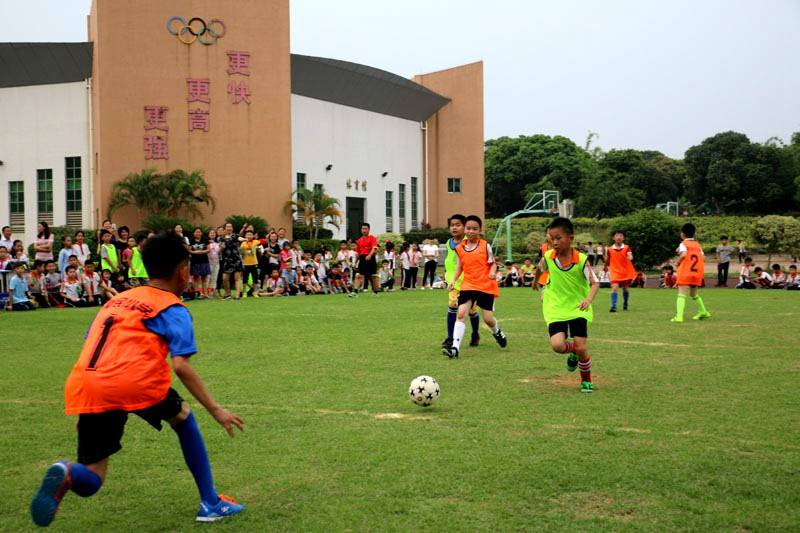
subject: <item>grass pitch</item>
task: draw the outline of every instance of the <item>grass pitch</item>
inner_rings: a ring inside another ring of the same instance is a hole
[[[796,384],[800,373],[797,294],[775,291],[706,290],[701,293],[714,318],[702,323],[671,324],[676,291],[633,290],[630,311],[608,314],[609,291],[598,294],[589,342],[597,391],[590,396],[578,393],[578,376],[565,371],[564,357],[551,353],[537,295],[526,289],[508,289],[497,303],[497,316],[510,341],[502,351],[484,327],[479,348],[464,347],[460,361],[441,356],[446,298],[442,291],[369,295],[191,303],[200,351],[193,361],[219,402],[244,417],[247,431],[231,440],[178,383],[176,387],[192,403],[207,442],[218,489],[247,505],[245,513],[213,527],[246,531],[276,530],[321,531],[616,529],[633,530],[791,530],[800,522],[800,420]],[[48,463],[75,455],[75,419],[63,415],[62,387],[95,309],[2,314],[4,372],[0,373],[0,450],[4,477],[0,531],[33,530],[27,507]],[[193,529],[198,496],[172,430],[157,432],[137,417],[130,417],[121,452],[112,457],[108,477],[101,493],[87,500],[68,493],[51,530],[172,531]],[[406,395],[410,380],[421,373],[437,377],[443,390],[439,402],[427,410],[413,405]]]

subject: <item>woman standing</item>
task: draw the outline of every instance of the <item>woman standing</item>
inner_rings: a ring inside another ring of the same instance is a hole
[[[35,260],[42,261],[52,261],[54,258],[52,251],[54,238],[50,231],[49,226],[46,222],[40,221],[37,228],[37,237],[34,243],[35,256]]]
[[[218,282],[220,266],[219,263],[220,245],[217,241],[217,230],[211,229],[208,233],[208,247],[209,251],[208,256],[209,260],[210,272],[208,293],[213,297],[217,296],[217,290],[221,288]]]
[[[424,258],[423,291],[425,289],[432,289],[435,278],[435,272],[437,267],[439,254],[439,247],[435,244],[433,239],[428,239],[422,248],[422,254]]]
[[[193,280],[193,287],[196,297],[200,299],[204,299],[208,297],[207,291],[208,285],[208,280],[211,273],[209,257],[210,252],[208,239],[203,234],[202,229],[198,227],[193,230],[193,237],[190,243],[190,270]]]

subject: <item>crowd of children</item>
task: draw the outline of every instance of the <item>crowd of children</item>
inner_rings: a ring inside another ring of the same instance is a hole
[[[353,296],[362,290],[357,278],[365,255],[359,255],[357,241],[341,241],[335,253],[323,246],[313,252],[301,249],[298,241],[288,239],[285,228],[272,229],[260,236],[250,224],[236,232],[230,223],[206,232],[197,227],[186,237],[180,224],[172,230],[181,237],[190,253],[191,284],[183,299],[231,299],[344,293]],[[140,233],[135,238],[126,226],[118,227],[106,219],[98,233],[98,247],[93,252],[86,243],[83,230],[62,238],[60,251],[53,255],[53,237],[46,223],[40,222],[34,246],[34,261],[29,260],[22,242],[12,238],[11,229],[5,225],[0,236],[0,298],[8,309],[19,310],[52,307],[82,307],[99,305],[120,292],[147,283],[147,273],[140,256],[147,236]],[[442,253],[437,242],[430,238],[422,243],[403,243],[397,251],[392,241],[376,244],[374,273],[368,275],[375,291],[416,290],[421,266],[424,272],[420,290],[446,288],[445,276],[438,273]],[[627,310],[630,295],[629,288],[647,286],[647,273],[634,267],[632,250],[625,242],[625,233],[620,231],[613,234],[613,243],[575,243],[574,247],[586,256],[586,262],[597,278],[600,288],[611,288],[611,312],[618,310],[618,290],[622,292],[622,310]],[[763,288],[800,290],[800,277],[794,264],[785,272],[777,262],[768,269],[754,266],[751,257],[741,256],[746,246],[738,239],[735,247],[728,245],[728,236],[722,236],[716,250],[718,286],[728,286],[729,259],[738,251],[742,264],[737,289]],[[528,257],[520,264],[495,258],[494,278],[499,287],[532,287],[536,264]],[[658,288],[677,288],[678,278],[674,265],[662,265]],[[538,259],[550,248],[544,243]]]

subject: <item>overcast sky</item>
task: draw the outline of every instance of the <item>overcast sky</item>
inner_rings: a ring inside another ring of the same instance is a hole
[[[485,137],[539,133],[566,135],[582,145],[589,131],[597,132],[603,149],[620,148],[656,149],[677,158],[689,147],[718,132],[732,129],[747,134],[752,140],[762,142],[774,135],[787,140],[793,131],[800,131],[800,0],[449,0],[291,0],[291,50],[296,53],[323,56],[363,63],[408,77],[478,60],[485,61]],[[3,22],[3,41],[85,41],[90,0],[0,0],[0,18]]]

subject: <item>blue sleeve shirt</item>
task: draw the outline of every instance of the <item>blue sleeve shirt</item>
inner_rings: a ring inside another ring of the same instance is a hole
[[[28,289],[28,286],[26,282],[18,276],[14,275],[10,281],[10,288],[12,293],[13,303],[22,303],[28,301],[27,293]]]
[[[164,338],[168,344],[171,356],[191,356],[197,352],[193,327],[192,317],[187,308],[181,305],[173,305],[152,318],[144,321],[144,325],[151,331]]]

